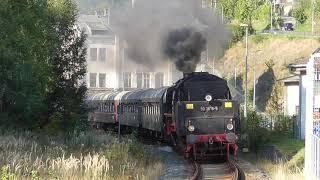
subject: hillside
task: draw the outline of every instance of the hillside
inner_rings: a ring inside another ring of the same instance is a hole
[[[316,48],[320,47],[320,42],[316,39],[307,39],[287,37],[263,36],[260,35],[256,36],[251,36],[249,39],[248,74],[248,87],[251,91],[253,87],[253,69],[254,61],[256,61],[256,79],[260,81],[257,87],[257,97],[259,94],[258,89],[264,92],[263,98],[266,101],[270,98],[272,89],[273,87],[272,78],[279,80],[289,76],[289,74],[287,66],[300,60],[309,56]],[[244,58],[245,46],[245,42],[239,42],[226,51],[226,52],[223,58],[219,60],[218,70],[224,74],[222,75],[228,79],[234,78],[234,69],[237,68],[237,76],[244,79],[245,62]],[[267,62],[273,62],[273,67],[268,72]],[[269,94],[265,94],[265,91],[270,91]],[[275,77],[267,77],[271,75]],[[264,83],[261,79],[265,79]],[[262,110],[266,110],[263,107]],[[266,102],[262,102],[266,104]]]

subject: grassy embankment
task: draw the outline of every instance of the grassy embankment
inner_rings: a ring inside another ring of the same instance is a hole
[[[266,62],[273,60],[274,64],[273,69],[277,80],[287,77],[289,74],[287,66],[291,63],[294,63],[303,58],[309,57],[312,52],[316,49],[320,47],[320,43],[318,39],[309,39],[289,37],[281,37],[269,35],[257,35],[249,37],[249,52],[248,63],[249,69],[248,76],[249,88],[252,89],[253,85],[253,71],[254,59],[256,62],[256,74],[257,78],[264,73],[267,69]],[[220,72],[223,72],[223,76],[229,78],[233,77],[234,73],[234,68],[237,67],[237,75],[243,75],[245,69],[244,63],[244,59],[245,45],[243,41],[237,43],[227,50],[223,58],[219,62],[217,66]]]
[[[273,69],[276,80],[280,80],[283,78],[290,76],[287,66],[292,63],[296,63],[302,59],[309,57],[314,50],[320,47],[320,43],[318,39],[307,38],[309,39],[268,35],[264,36],[258,35],[249,37],[249,56],[248,61],[249,63],[248,84],[250,90],[253,86],[253,62],[256,61],[257,80],[263,73],[265,73],[267,69],[266,63],[272,59],[274,64]],[[273,179],[303,179],[304,144],[305,142],[272,133],[270,134],[268,145],[273,145],[280,151],[284,158],[282,161],[276,163],[261,158],[261,157],[249,156],[248,160],[252,160],[256,164],[262,169],[266,171]],[[244,53],[245,47],[243,42],[239,42],[228,50],[219,65],[220,71],[224,73],[224,77],[231,78],[234,72],[234,67],[237,67],[238,76],[243,76],[244,70]]]
[[[259,154],[256,155],[252,154],[248,154],[244,155],[244,158],[250,161],[255,164],[261,169],[267,173],[272,179],[277,180],[299,180],[304,179],[303,169],[304,161],[304,141],[291,138],[287,136],[275,133],[271,133],[268,138],[268,142],[264,145],[273,146],[280,151],[283,157],[277,161],[273,161],[262,158],[263,155]]]
[[[8,133],[0,132],[0,179],[7,179],[78,179],[76,180],[87,179],[152,179],[160,177],[162,170],[162,164],[160,159],[151,155],[149,151],[144,148],[134,137],[129,137],[120,142],[111,134],[91,132],[74,137],[67,138],[63,137],[52,137],[37,135],[30,133]]]
[[[277,180],[299,180],[304,179],[303,169],[304,161],[304,141],[286,137],[287,136],[275,135],[270,135],[272,140],[268,144],[276,147],[280,151],[283,156],[283,159],[276,163],[263,159],[257,160],[257,165],[265,171],[270,175],[272,179]]]

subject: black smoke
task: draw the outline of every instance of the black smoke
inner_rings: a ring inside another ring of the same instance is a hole
[[[205,38],[201,33],[196,31],[192,28],[183,28],[170,31],[164,42],[163,50],[165,55],[171,60],[175,63],[177,70],[187,73],[194,72],[198,63],[200,62],[201,58],[201,52],[206,49],[207,40]]]
[[[202,8],[201,1],[195,0],[136,0],[133,8],[130,7],[126,10],[114,10],[110,12],[112,16],[111,21],[112,30],[118,35],[124,47],[126,47],[124,52],[128,59],[134,61],[139,67],[154,68],[167,67],[165,62],[169,59],[175,62],[176,66],[180,71],[189,72],[194,71],[196,64],[200,61],[201,51],[207,49],[207,55],[209,60],[218,59],[222,57],[230,41],[231,34],[228,27],[221,21],[221,17],[218,13],[213,13],[210,8]]]

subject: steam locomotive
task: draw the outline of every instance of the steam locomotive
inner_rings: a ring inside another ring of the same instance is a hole
[[[161,137],[173,145],[183,150],[184,154],[187,158],[192,157],[195,159],[210,156],[221,156],[229,158],[229,153],[236,153],[238,148],[236,142],[238,138],[240,127],[239,105],[237,101],[233,101],[226,81],[218,77],[205,72],[193,72],[195,73],[185,74],[183,78],[176,82],[173,86],[156,89],[136,90],[132,91],[99,93],[88,96],[87,103],[96,110],[89,115],[89,121],[96,126],[102,126],[109,125],[136,128],[140,131],[148,131],[156,136]]]

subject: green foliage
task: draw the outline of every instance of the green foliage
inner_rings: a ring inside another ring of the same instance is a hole
[[[264,144],[269,140],[268,138],[270,133],[267,129],[263,128],[260,126],[263,119],[256,111],[250,110],[249,109],[247,116],[247,118],[241,118],[245,120],[243,121],[242,122],[242,133],[247,135],[248,145],[249,143],[249,148],[253,150],[256,153],[260,145]]]
[[[255,30],[261,31],[266,29],[269,24],[270,26],[270,4],[266,3],[265,3],[261,5],[257,7],[257,8],[253,13],[253,23],[252,23]]]
[[[241,40],[245,37],[245,28],[240,26],[241,25],[236,24],[238,25],[231,25],[232,33],[233,35],[231,43],[232,41],[232,45],[233,44]],[[249,35],[254,33],[254,30],[250,24],[248,28],[248,33]]]
[[[254,0],[237,0],[237,2],[235,6],[235,19],[236,19],[243,23],[252,24],[252,21],[254,13],[258,6],[258,1]]]
[[[82,107],[84,95],[86,91],[85,87],[80,81],[84,76],[86,67],[85,62],[85,57],[86,51],[84,46],[85,36],[78,33],[74,27],[76,22],[77,14],[76,7],[71,0],[31,0],[24,3],[8,0],[3,0],[0,5],[0,60],[0,116],[5,116],[7,120],[7,126],[36,130],[40,130],[56,121],[59,113],[61,123],[55,126],[61,131],[73,132],[80,118],[84,122],[86,109]]]
[[[294,123],[293,125],[294,120],[293,117],[286,116],[282,115],[278,115],[273,119],[275,119],[274,128],[274,129],[277,133],[292,137],[293,137],[293,129]]]
[[[133,170],[129,167],[124,165],[130,163],[134,161],[139,160],[139,163],[144,165],[147,166],[153,163],[152,161],[155,161],[160,160],[152,156],[150,152],[139,142],[138,141],[134,135],[131,135],[125,138],[127,139],[121,142],[116,141],[106,150],[105,155],[110,162],[110,164],[113,168],[111,174],[121,174],[121,171],[129,171]]]
[[[295,170],[296,168],[303,169],[304,167],[305,152],[305,148],[303,148],[299,150],[290,160],[290,161],[287,162],[287,164],[291,170]]]
[[[305,11],[307,11],[302,7],[300,6],[293,11],[293,15],[300,24],[301,24],[305,23],[308,17],[307,16]]]
[[[8,165],[1,167],[1,172],[0,176],[1,180],[11,180],[15,178],[13,177],[15,177],[13,173],[10,172],[10,169]]]
[[[286,159],[291,159],[292,155],[293,156],[306,145],[304,145],[304,140],[301,140],[295,139],[284,134],[282,133],[274,132],[269,135],[269,142],[266,144],[275,146],[281,153],[284,157]]]
[[[252,38],[253,41],[257,44],[261,43],[268,39],[267,37],[260,34],[256,34],[258,35],[254,35]]]
[[[232,25],[234,26],[231,26],[233,35],[232,39],[232,43],[235,43],[241,40],[242,40],[242,39],[245,35],[245,30],[241,27],[236,25]]]

